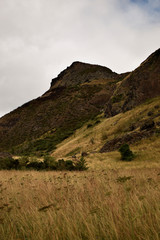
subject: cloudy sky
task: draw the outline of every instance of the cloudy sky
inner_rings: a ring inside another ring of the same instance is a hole
[[[1,116],[26,102],[43,94],[50,86],[51,79],[57,76],[60,72],[74,61],[81,61],[89,63],[95,63],[101,65],[106,66],[119,73],[133,70],[149,55],[154,51],[160,47],[160,0],[0,0],[0,116]]]

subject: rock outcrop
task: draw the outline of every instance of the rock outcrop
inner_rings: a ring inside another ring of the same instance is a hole
[[[106,117],[114,116],[115,115],[121,112],[127,111],[149,99],[156,97],[160,95],[160,49],[159,49],[152,54],[136,69],[125,77],[122,82],[118,85],[114,93],[111,97],[109,101],[106,105],[106,109],[105,111]]]
[[[78,62],[72,62],[71,66],[67,67],[67,69],[63,70],[56,78],[52,79],[51,85],[51,89],[53,88],[62,87],[66,87],[78,85],[83,83],[98,79],[116,79],[118,76],[118,74],[109,69],[109,68],[97,65],[89,64],[76,61]]]

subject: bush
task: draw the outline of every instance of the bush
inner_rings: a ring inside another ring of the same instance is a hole
[[[12,159],[8,158],[1,158],[0,161],[0,169],[7,169],[7,170],[11,169],[11,163]]]
[[[74,164],[73,166],[73,161],[71,160],[66,160],[65,163],[65,169],[71,171],[75,169]]]
[[[33,161],[26,165],[26,168],[31,169],[39,170],[43,170],[45,167],[44,168],[44,163],[43,162]]]
[[[67,160],[61,159],[57,161],[51,156],[47,155],[45,155],[43,161],[38,161],[37,158],[33,157],[30,160],[27,156],[26,158],[25,156],[15,160],[11,157],[0,158],[0,171],[1,169],[12,170],[10,169],[23,170],[27,169],[30,170],[35,170],[39,171],[43,170],[57,170],[78,171],[82,171],[87,169],[86,162],[83,156],[82,156],[79,161],[78,159],[75,164],[72,160]]]
[[[55,159],[51,156],[47,154],[47,155],[44,156],[44,162],[43,160],[44,166],[44,168],[47,169],[56,170],[56,164]]]
[[[124,144],[119,148],[119,152],[121,153],[121,160],[125,161],[129,161],[133,160],[134,156],[133,152],[131,151],[128,144]]]
[[[81,171],[89,169],[88,168],[86,162],[86,161],[82,155],[80,159],[80,160],[77,161],[75,165],[75,170]]]
[[[66,161],[63,159],[62,159],[58,160],[58,162],[56,164],[56,169],[59,170],[69,170],[70,171],[75,170],[75,167],[72,160],[66,160]]]
[[[0,152],[0,169],[4,169],[8,170],[13,169],[19,169],[20,165],[19,166],[19,162],[16,158],[16,160],[11,157],[13,156],[9,153],[5,152]]]

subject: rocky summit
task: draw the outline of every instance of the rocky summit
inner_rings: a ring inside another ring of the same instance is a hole
[[[150,56],[136,69],[132,72],[118,74],[106,67],[102,66],[79,62],[74,62],[51,81],[51,85],[48,91],[43,94],[42,96],[27,103],[11,112],[0,119],[0,151],[10,151],[19,154],[30,154],[34,152],[39,152],[43,154],[54,150],[59,143],[74,133],[76,129],[80,128],[87,122],[92,119],[95,119],[97,115],[104,112],[106,117],[110,117],[122,112],[129,110],[149,99],[159,96],[160,90],[160,49],[159,49]]]

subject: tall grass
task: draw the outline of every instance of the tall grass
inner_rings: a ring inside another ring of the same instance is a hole
[[[130,240],[134,239],[155,240],[160,240],[160,168],[141,168],[139,169],[116,169],[79,172],[64,172],[4,171],[0,171],[0,239],[3,240],[60,240],[114,240]]]

